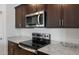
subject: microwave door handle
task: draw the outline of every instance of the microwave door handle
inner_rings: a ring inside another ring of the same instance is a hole
[[[38,15],[38,26],[40,24],[39,19],[40,15]]]

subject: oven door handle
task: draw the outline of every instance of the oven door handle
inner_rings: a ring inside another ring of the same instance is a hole
[[[23,46],[19,44],[18,46],[23,49],[26,50],[27,50],[34,53],[36,52],[36,50],[26,47]]]

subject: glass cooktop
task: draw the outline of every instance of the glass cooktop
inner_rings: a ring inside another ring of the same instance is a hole
[[[47,45],[48,44],[43,44],[33,43],[32,40],[27,40],[29,41],[25,41],[18,43],[21,45],[27,47],[34,49],[38,49],[43,47]]]

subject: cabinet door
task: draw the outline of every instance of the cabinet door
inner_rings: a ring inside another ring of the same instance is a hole
[[[46,8],[47,17],[46,15],[47,19],[46,17],[47,20],[46,23],[46,27],[51,28],[56,28],[61,27],[61,6],[58,4],[48,4]]]
[[[22,26],[22,5],[19,6],[15,8],[16,22],[16,28],[21,28]]]
[[[33,13],[39,11],[45,10],[45,4],[29,4],[25,7],[27,7],[27,12],[28,10],[27,14]]]
[[[8,42],[8,55],[14,55],[14,50],[15,46],[14,43],[13,43],[9,41]]]
[[[17,47],[15,51],[15,55],[32,55],[35,54],[27,50],[25,50],[19,47]]]
[[[25,16],[27,13],[27,8],[26,10],[27,6],[26,8],[27,4],[24,4],[22,8],[22,28],[25,28],[26,22],[26,20]]]
[[[36,12],[36,6],[33,4],[27,4],[26,6],[27,14],[30,14]]]
[[[46,9],[46,4],[37,4],[36,6],[38,7],[36,8],[38,12],[39,11],[45,11]]]
[[[64,13],[63,20],[64,18],[63,23],[63,27],[66,28],[79,28],[79,4],[67,4],[66,5],[62,5],[63,7]]]

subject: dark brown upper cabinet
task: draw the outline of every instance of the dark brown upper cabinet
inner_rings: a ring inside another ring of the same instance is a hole
[[[36,6],[31,4],[27,4],[26,6],[27,14],[30,14],[36,12]]]
[[[45,4],[29,4],[26,6],[27,12],[27,14],[29,14],[39,11],[45,10]]]
[[[15,19],[16,26],[15,24],[16,28],[24,28],[25,26],[25,17],[26,13],[27,9],[26,11],[26,6],[25,5],[21,5],[16,7],[15,8],[15,17],[16,21]]]
[[[33,13],[39,11],[45,10],[45,4],[23,4],[21,5],[20,5],[16,7],[15,8],[15,17],[16,21],[15,19],[16,26],[15,24],[16,28],[26,28],[26,23],[24,23],[28,20],[25,20],[25,15]]]
[[[26,28],[25,26],[25,22],[28,20],[25,20],[25,15],[30,14],[35,12],[44,10],[46,13],[45,18],[46,16],[46,28],[79,28],[79,4],[24,4],[26,5],[22,4],[24,5],[20,5],[15,8],[16,10],[15,9],[16,15],[15,13],[16,17],[16,28]]]
[[[79,4],[67,4],[65,5],[66,4],[62,5],[63,9],[63,19],[62,17],[63,23],[63,27],[66,28],[79,28]]]
[[[61,8],[60,10],[61,6],[57,4],[49,4],[45,7],[47,7],[46,10],[46,15],[47,13],[46,19],[47,19],[46,23],[46,27],[49,28],[57,28],[61,27]]]
[[[22,5],[19,6],[15,8],[15,12],[16,20],[15,19],[16,25],[15,23],[16,28],[22,28],[22,19],[21,21],[22,17]]]
[[[46,8],[46,4],[39,4],[35,5],[37,6],[36,10],[37,8],[37,11],[41,11],[44,10],[45,12]]]
[[[47,27],[50,28],[79,28],[79,4],[59,4],[53,5],[55,4],[50,5],[50,3],[47,7]]]

